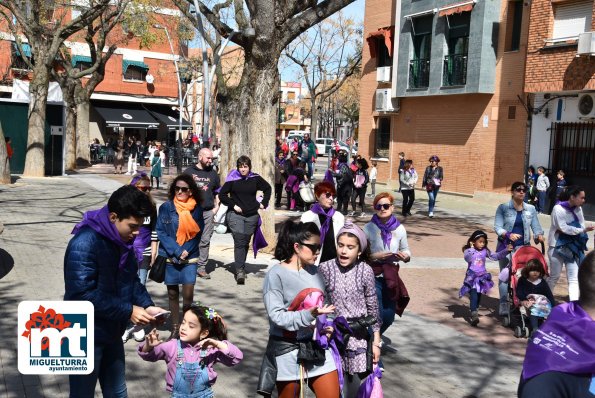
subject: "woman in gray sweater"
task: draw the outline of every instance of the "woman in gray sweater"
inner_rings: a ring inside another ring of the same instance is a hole
[[[317,316],[334,312],[334,306],[324,305],[325,291],[324,284],[314,264],[321,248],[319,231],[314,223],[296,223],[288,219],[283,225],[278,236],[278,241],[275,251],[275,258],[280,261],[268,270],[263,287],[263,297],[270,324],[267,350],[262,364],[258,389],[258,393],[266,396],[271,395],[276,386],[279,398],[287,398],[299,396],[301,387],[306,382],[317,398],[339,398],[340,390],[337,370],[331,351],[320,349],[313,340],[314,325]]]

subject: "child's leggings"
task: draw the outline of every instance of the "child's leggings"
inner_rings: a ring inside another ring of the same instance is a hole
[[[481,297],[482,294],[476,291],[478,290],[474,289],[471,289],[469,293],[470,297],[470,309],[472,312],[477,310],[478,309]]]
[[[317,398],[335,397],[339,397],[340,393],[340,390],[337,371],[336,370],[329,373],[322,375],[310,378],[307,381],[308,386],[314,393]],[[298,379],[294,381],[278,381],[276,384],[279,398],[296,398],[300,397],[300,383]]]

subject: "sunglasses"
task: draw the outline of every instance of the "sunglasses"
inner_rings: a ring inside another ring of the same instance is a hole
[[[515,192],[523,193],[526,192],[526,188],[519,187],[515,189]]]
[[[326,192],[324,193],[320,196],[324,196],[328,199],[332,198],[335,196],[330,192]]]
[[[320,251],[322,245],[320,244],[310,244],[302,242],[299,242],[300,245],[308,247],[314,254]]]
[[[175,186],[175,191],[178,192],[186,193],[188,192],[190,188],[188,187]]]
[[[377,210],[378,210],[385,209],[383,210],[388,210],[391,206],[391,204],[385,203],[383,204],[378,204],[373,207]]]
[[[151,191],[151,187],[143,186],[138,186],[137,189],[143,192],[149,192]]]

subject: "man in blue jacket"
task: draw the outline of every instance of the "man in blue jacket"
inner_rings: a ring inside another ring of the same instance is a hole
[[[65,300],[88,300],[94,305],[95,323],[95,362],[94,371],[88,375],[70,375],[70,397],[93,397],[98,378],[105,397],[127,397],[125,374],[124,348],[121,337],[129,320],[135,324],[145,325],[155,321],[154,315],[165,311],[161,308],[155,307],[145,287],[141,284],[137,274],[138,267],[132,244],[145,218],[151,215],[152,205],[147,195],[131,186],[123,186],[112,194],[106,206],[98,210],[86,212],[82,220],[73,230],[74,235],[67,247],[64,260]]]

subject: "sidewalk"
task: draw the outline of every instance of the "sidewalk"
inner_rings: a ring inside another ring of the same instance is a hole
[[[449,199],[445,194],[439,197],[437,219],[431,220],[420,215],[406,220],[412,246],[425,260],[417,259],[410,270],[404,271],[413,301],[403,318],[398,319],[386,335],[399,350],[397,354],[387,353],[384,357],[386,372],[383,379],[383,387],[387,397],[514,397],[522,360],[491,343],[464,334],[451,324],[434,322],[431,317],[418,315],[415,302],[426,301],[456,324],[465,327],[464,321],[452,314],[446,303],[435,304],[433,296],[443,293],[427,288],[426,279],[442,280],[453,271],[445,265],[462,270],[460,254],[460,236],[477,224],[491,224],[488,213],[459,216],[455,204],[447,211]],[[15,342],[16,308],[20,301],[35,299],[60,300],[63,295],[63,255],[72,228],[80,219],[84,211],[102,206],[111,192],[120,185],[120,181],[92,173],[81,173],[73,176],[38,179],[21,179],[13,186],[0,188],[1,221],[5,224],[5,231],[0,237],[0,247],[14,259],[14,268],[0,280],[0,304],[8,309],[0,326],[0,338],[6,343],[0,346],[0,397],[66,397],[68,393],[67,377],[63,376],[21,376],[16,368],[16,346]],[[231,234],[215,235],[212,240],[210,269],[212,280],[197,280],[195,299],[215,307],[225,318],[230,330],[230,339],[242,349],[246,359],[236,368],[217,367],[219,378],[214,388],[218,397],[253,397],[262,355],[265,349],[268,326],[261,298],[263,275],[272,261],[269,255],[259,254],[255,260],[249,253],[248,277],[246,286],[236,286],[229,265],[233,258]],[[164,363],[155,364],[144,362],[135,353],[136,343],[130,341],[126,344],[128,392],[130,397],[164,397]],[[450,236],[455,248],[448,248],[449,260],[431,255],[435,241],[445,240],[444,235]],[[148,288],[157,305],[168,306],[164,285],[149,282]],[[477,334],[489,336],[493,332],[485,328],[476,330]],[[440,236],[440,227],[448,227],[448,231]],[[497,331],[509,338],[510,331]],[[482,325],[487,322],[489,314],[482,317]],[[515,340],[518,346],[523,341]],[[463,278],[457,274],[455,280]]]

